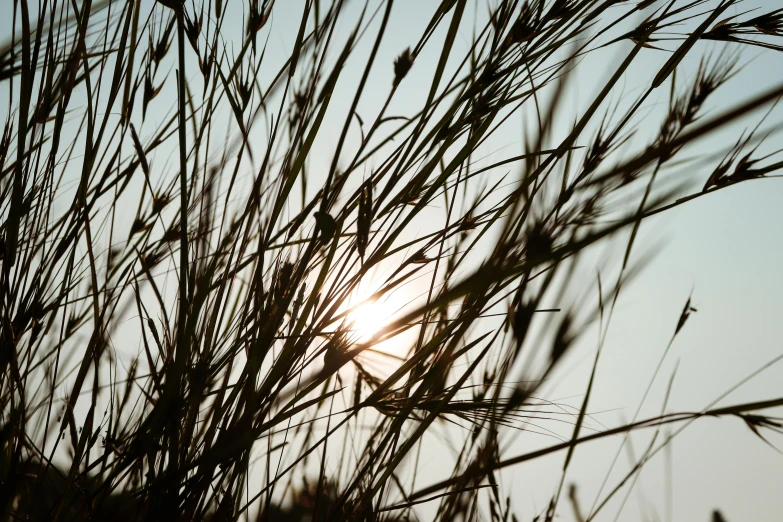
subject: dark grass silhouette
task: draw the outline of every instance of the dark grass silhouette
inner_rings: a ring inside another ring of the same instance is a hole
[[[138,495],[128,491],[108,494],[95,503],[95,498],[100,496],[101,482],[94,477],[82,476],[70,482],[62,470],[44,463],[28,460],[18,467],[17,492],[12,505],[13,519],[40,521],[50,520],[53,513],[60,512],[58,516],[63,520],[92,520],[98,522],[120,522],[142,520],[145,515],[145,505]],[[294,490],[290,501],[285,505],[267,504],[258,518],[284,522],[304,522],[329,515],[334,509],[338,516],[350,518],[355,515],[334,508],[338,497],[338,487],[332,483],[326,483],[319,489],[313,484]],[[208,521],[233,520],[231,513],[208,511],[203,515],[202,520]],[[408,516],[399,517],[392,514],[377,518],[388,522],[410,520]]]
[[[578,520],[594,520],[678,431],[704,416],[739,418],[759,436],[782,427],[769,413],[783,398],[638,419],[616,428],[587,431],[591,378],[578,414],[565,416],[537,394],[590,324],[608,325],[622,288],[641,268],[630,263],[640,223],[648,217],[740,183],[776,176],[783,163],[758,151],[767,134],[763,116],[783,94],[783,86],[708,112],[712,95],[741,71],[737,52],[744,47],[781,51],[783,9],[737,14],[740,1],[502,0],[491,2],[488,17],[472,19],[465,0],[436,2],[428,27],[390,62],[378,58],[388,39],[393,2],[307,1],[298,6],[301,19],[286,56],[266,49],[280,1],[98,0],[31,2],[18,0],[10,8],[0,65],[6,104],[0,152],[0,289],[0,512],[8,520],[408,520],[420,504],[434,505],[437,520],[515,520],[508,492],[498,486],[499,470],[558,452],[564,456],[562,478],[538,520],[549,522],[567,509]],[[590,510],[564,482],[573,453],[586,442],[653,429],[654,441],[618,484],[606,484]],[[627,230],[619,277],[595,284],[596,306],[572,300],[582,253]],[[575,115],[562,113],[573,68],[585,56],[622,51],[592,100]],[[728,128],[745,129],[733,148],[689,171],[688,186],[662,190],[656,182],[676,170],[696,141],[708,142]],[[502,455],[499,434],[559,420],[568,422],[568,433],[551,445],[514,456]],[[434,475],[418,466],[424,438],[438,424],[457,425],[458,457]],[[424,291],[388,315],[385,327],[365,335],[357,332],[356,309],[417,285]],[[511,117],[530,116],[522,150],[488,159],[478,153]],[[663,66],[644,71],[646,86],[629,104],[612,103],[641,53],[667,53]],[[388,83],[376,113],[359,113],[373,80],[380,73]],[[640,111],[663,91],[670,103],[655,125]],[[695,309],[689,303],[672,317],[672,343]],[[418,100],[417,109],[402,115],[389,110],[402,97]],[[407,90],[406,78],[424,71],[427,83]],[[380,343],[391,340],[405,356],[385,355]],[[312,160],[324,138],[331,158]],[[473,37],[467,53],[458,49],[467,27]],[[432,47],[438,59],[420,66]]]

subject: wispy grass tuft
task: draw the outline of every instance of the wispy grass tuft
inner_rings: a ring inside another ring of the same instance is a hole
[[[500,470],[559,452],[565,456],[562,480],[537,520],[553,521],[561,509],[581,521],[593,520],[673,436],[664,426],[682,427],[705,416],[739,418],[760,438],[781,430],[781,421],[764,413],[783,404],[781,398],[695,412],[667,413],[606,430],[591,423],[589,399],[601,347],[579,412],[543,399],[542,388],[593,324],[605,331],[621,290],[640,268],[631,262],[640,223],[651,216],[735,184],[777,176],[783,163],[761,146],[778,126],[767,120],[783,86],[710,112],[713,95],[743,71],[738,53],[747,45],[780,52],[782,10],[734,14],[740,1],[497,0],[474,12],[467,0],[445,0],[431,6],[432,17],[415,37],[394,24],[398,6],[391,1],[277,2],[273,0],[124,0],[27,2],[10,2],[0,53],[0,86],[5,99],[0,154],[0,331],[0,510],[8,520],[415,520],[423,511],[440,520],[515,520],[510,494],[502,485]],[[561,496],[572,454],[585,442],[656,429],[653,443],[617,487],[605,487],[589,511],[573,485]],[[593,308],[569,297],[586,286],[577,269],[586,250],[629,232],[618,279],[596,283]],[[574,114],[569,97],[580,61],[619,52],[593,98]],[[745,129],[732,148],[688,171],[686,183],[664,189],[697,141],[719,144],[720,130]],[[420,454],[442,425],[453,432],[455,460],[439,470],[424,469]],[[557,440],[542,448],[508,457],[505,435],[518,429]],[[630,71],[643,75],[644,87],[630,103],[617,101]],[[494,148],[520,118],[524,123],[521,151]],[[662,93],[670,103],[653,126],[646,108]],[[694,311],[689,302],[680,316],[672,315],[672,343]],[[275,45],[281,23],[290,43],[283,54]],[[637,67],[650,55],[661,61],[661,68]],[[402,33],[407,46],[389,49]]]

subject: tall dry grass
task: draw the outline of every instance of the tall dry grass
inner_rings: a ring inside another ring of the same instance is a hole
[[[677,430],[702,417],[740,417],[758,434],[781,425],[762,410],[783,404],[783,399],[633,420],[623,427],[594,432],[584,430],[593,378],[564,441],[512,457],[501,454],[500,435],[552,416],[536,393],[589,325],[608,323],[623,285],[638,271],[630,261],[640,223],[647,217],[739,183],[774,176],[783,164],[759,153],[765,111],[783,95],[783,87],[707,112],[710,97],[741,70],[736,52],[744,45],[782,51],[783,9],[738,14],[739,0],[499,0],[490,2],[485,24],[471,17],[467,0],[442,0],[427,26],[392,63],[378,59],[392,31],[393,2],[304,1],[287,55],[266,50],[278,10],[289,8],[274,0],[42,1],[13,0],[0,59],[5,119],[0,147],[2,334],[0,357],[0,505],[5,519],[237,520],[404,520],[425,502],[439,520],[513,520],[508,492],[497,485],[500,470],[558,452],[565,458],[560,484],[538,519],[549,521],[566,508],[577,520],[592,520],[672,438],[661,435],[622,481],[611,486],[588,514],[564,479],[574,452],[588,441],[674,424]],[[620,277],[596,286],[595,307],[567,300],[583,252],[626,230]],[[684,195],[656,184],[696,141],[709,144],[720,131],[739,126],[749,129],[724,156],[687,180],[701,187]],[[586,108],[568,116],[563,110],[576,63],[597,53],[621,53]],[[438,475],[418,468],[423,437],[443,422],[457,425],[458,458]],[[645,71],[644,88],[626,105],[612,103],[632,65],[661,47],[670,51],[663,67]],[[481,159],[477,152],[522,113],[529,121],[522,149]],[[393,112],[413,73],[426,75],[421,104],[405,115]],[[670,100],[663,119],[650,126],[639,112],[663,91]],[[360,333],[359,308],[388,311],[383,329]],[[393,310],[371,307],[406,288],[424,289]],[[674,339],[695,309],[687,302],[672,333]],[[374,114],[356,110],[368,96],[382,100]],[[386,92],[375,92],[370,73],[386,75]],[[466,53],[457,42],[467,31],[473,36]],[[420,57],[434,49],[436,58],[423,69]],[[329,157],[315,149],[327,137]],[[357,81],[339,81],[352,70]]]

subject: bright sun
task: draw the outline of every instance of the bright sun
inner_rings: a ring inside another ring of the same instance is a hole
[[[360,343],[368,342],[377,334],[382,333],[383,328],[388,324],[394,311],[389,305],[388,300],[378,299],[373,301],[369,300],[362,302],[348,313],[348,318],[349,324],[355,336],[355,340]]]
[[[396,320],[409,304],[407,292],[398,289],[380,296],[376,294],[377,288],[372,289],[369,285],[355,292],[347,301],[348,312],[346,318],[347,327],[351,330],[350,341],[353,343],[366,344],[367,356],[374,354],[384,356],[380,361],[384,361],[388,357],[399,359],[406,357],[407,347],[412,341],[411,336],[416,334],[415,330],[403,331],[384,339],[388,327]]]

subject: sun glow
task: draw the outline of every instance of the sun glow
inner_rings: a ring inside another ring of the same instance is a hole
[[[358,301],[348,313],[348,321],[356,342],[363,343],[369,342],[382,334],[384,329],[389,323],[395,311],[388,301],[381,298],[381,299]]]
[[[370,359],[385,367],[391,359],[401,360],[407,357],[407,353],[415,339],[416,332],[412,330],[404,330],[389,337],[389,327],[406,312],[411,303],[408,292],[402,287],[382,295],[378,294],[379,286],[363,285],[347,300],[346,307],[345,325],[350,332],[349,337],[351,343],[366,345],[363,355],[368,363]]]

